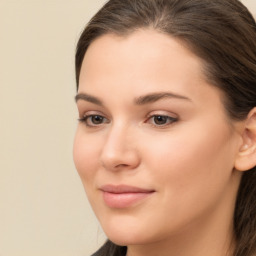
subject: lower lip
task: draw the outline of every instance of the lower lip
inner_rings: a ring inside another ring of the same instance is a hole
[[[133,206],[138,203],[142,200],[152,195],[155,192],[141,192],[133,193],[135,192],[127,193],[111,193],[103,191],[103,199],[106,205],[111,208],[117,208],[122,209],[120,208],[125,208]]]

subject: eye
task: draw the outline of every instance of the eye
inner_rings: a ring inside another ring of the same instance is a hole
[[[109,123],[108,119],[100,115],[86,115],[82,118],[77,120],[79,120],[81,122],[86,124],[86,126],[91,127],[97,127],[105,123]]]
[[[169,125],[177,121],[179,119],[177,118],[172,117],[165,115],[154,115],[148,118],[150,119],[146,120],[151,124],[155,126],[162,127]]]

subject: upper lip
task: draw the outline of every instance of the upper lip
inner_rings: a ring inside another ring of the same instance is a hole
[[[153,189],[149,189],[141,188],[133,186],[127,185],[105,185],[100,187],[100,190],[104,192],[120,194],[123,193],[150,193],[155,191]]]

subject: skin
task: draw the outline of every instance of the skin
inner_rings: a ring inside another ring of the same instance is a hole
[[[128,256],[157,255],[166,256],[202,256],[231,255],[233,232],[232,221],[236,196],[241,176],[240,172],[234,170],[234,166],[242,141],[238,124],[233,122],[228,118],[222,102],[223,96],[221,92],[210,84],[204,76],[202,61],[177,40],[152,30],[139,30],[125,37],[109,34],[100,37],[91,44],[84,58],[80,76],[77,103],[80,120],[89,116],[78,124],[74,145],[74,161],[91,205],[107,236],[115,243],[128,246]],[[103,199],[103,194],[100,188],[107,184],[118,185],[122,184],[134,186],[155,191],[151,195],[125,208],[109,207]],[[181,96],[179,97],[167,96],[153,100],[141,99],[146,95],[166,92]],[[157,122],[155,115],[168,117],[165,122]],[[92,118],[91,115],[99,115],[103,119]]]

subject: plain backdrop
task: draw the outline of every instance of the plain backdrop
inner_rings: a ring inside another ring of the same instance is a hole
[[[75,92],[74,57],[76,42],[84,26],[93,15],[103,4],[105,0],[0,0],[0,148],[0,256],[88,256],[101,245],[105,237],[88,204],[81,182],[73,164],[72,153],[73,139],[77,123],[77,115],[74,100]],[[252,13],[256,14],[256,0],[244,0],[243,2],[248,6]]]

